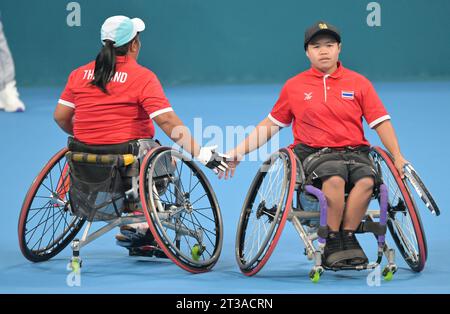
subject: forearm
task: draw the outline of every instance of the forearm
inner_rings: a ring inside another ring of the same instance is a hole
[[[234,157],[242,157],[248,154],[262,146],[270,140],[272,136],[276,134],[279,130],[281,128],[271,122],[270,119],[266,118],[256,126],[256,127],[245,140],[238,145],[233,151]]]
[[[383,144],[386,148],[392,155],[395,159],[402,156],[396,134],[392,124],[389,119],[388,120],[381,123],[377,126],[376,125],[375,129],[379,136]]]
[[[167,120],[159,124],[160,127],[164,132],[169,137],[187,152],[194,156],[198,156],[200,152],[200,146],[194,139],[191,135],[190,131],[177,116],[173,114],[170,120]]]

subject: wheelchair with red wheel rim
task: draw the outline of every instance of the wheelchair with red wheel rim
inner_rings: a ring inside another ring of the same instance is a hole
[[[174,149],[157,144],[143,145],[142,140],[133,141],[121,146],[89,146],[82,144],[73,144],[74,140],[69,140],[69,145],[54,155],[40,172],[29,189],[22,206],[19,221],[18,232],[20,249],[25,257],[32,262],[42,262],[54,257],[71,243],[73,252],[70,265],[76,272],[81,266],[80,249],[104,234],[123,225],[146,222],[160,249],[178,266],[191,273],[201,273],[211,270],[218,260],[222,249],[223,235],[222,217],[217,199],[207,178],[194,161]],[[104,226],[94,232],[90,230],[94,222],[103,222]],[[76,237],[85,226],[81,238]]]
[[[355,270],[374,269],[380,265],[384,256],[388,261],[382,272],[385,280],[391,280],[397,269],[395,262],[395,251],[385,242],[388,230],[398,250],[405,261],[414,272],[423,271],[427,257],[427,248],[425,235],[419,213],[419,205],[426,207],[434,214],[440,215],[439,208],[417,173],[411,165],[405,166],[405,178],[401,179],[390,155],[380,147],[373,147],[369,154],[380,180],[374,190],[373,200],[378,203],[379,209],[369,209],[356,232],[374,234],[377,244],[377,256],[376,261],[353,266],[328,267],[322,261],[328,231],[327,222],[327,201],[321,190],[311,185],[306,184],[305,174],[298,158],[290,148],[284,148],[273,154],[259,169],[251,185],[243,206],[238,225],[236,239],[236,260],[242,272],[249,277],[258,273],[268,261],[275,248],[287,221],[291,222],[301,238],[305,248],[305,256],[315,264],[308,275],[313,282],[318,282],[325,270]]]

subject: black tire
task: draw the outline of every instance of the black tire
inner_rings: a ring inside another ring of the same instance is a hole
[[[27,193],[23,203],[19,220],[18,233],[20,249],[25,257],[32,262],[40,262],[48,260],[55,256],[67,246],[72,241],[84,224],[84,220],[71,214],[68,187],[69,184],[68,167],[65,157],[67,149],[63,149],[54,155],[37,176]],[[33,224],[38,221],[36,225]],[[38,231],[42,229],[41,233]]]
[[[394,164],[391,155],[379,147],[375,147],[370,153],[374,161],[378,171],[382,176],[384,182],[388,190],[388,216],[387,225],[391,235],[396,245],[405,261],[413,271],[419,272],[424,269],[427,256],[427,246],[425,234],[418,210],[405,179],[402,180]]]
[[[158,147],[147,154],[141,166],[140,177],[140,192],[141,200],[150,229],[159,245],[168,257],[180,267],[192,273],[199,273],[209,271],[217,262],[221,253],[223,238],[223,227],[220,209],[216,196],[206,176],[193,161],[188,159],[179,152],[167,147]],[[200,250],[202,254],[195,254],[194,250]],[[167,228],[171,224],[176,228]],[[183,230],[188,234],[183,234]]]
[[[272,155],[263,165],[258,171],[251,185],[243,206],[238,225],[235,248],[236,258],[238,264],[242,272],[248,276],[252,276],[259,272],[267,262],[274,250],[280,237],[286,222],[288,215],[292,208],[292,201],[296,180],[296,160],[294,155],[290,149],[281,149],[280,151]],[[256,228],[255,225],[258,225],[258,238],[260,234],[260,226],[263,225],[266,233],[261,240],[259,238],[255,241],[253,232]],[[282,179],[275,184],[269,181],[278,178]],[[275,191],[274,195],[267,194],[272,190],[272,184]],[[252,227],[250,235],[246,232]],[[278,173],[273,178],[272,176],[275,171]],[[255,220],[253,226],[251,224],[251,220]],[[260,194],[260,189],[265,190]],[[264,183],[269,182],[267,187]],[[275,188],[279,186],[279,191]],[[257,246],[254,250],[255,242]],[[280,170],[282,167],[282,175]]]

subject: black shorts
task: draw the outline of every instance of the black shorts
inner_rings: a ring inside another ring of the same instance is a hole
[[[313,148],[302,144],[295,146],[294,151],[302,163],[305,172],[305,176],[317,186],[325,179],[334,176],[338,176],[344,179],[350,189],[358,180],[367,177],[377,178],[377,174],[372,161],[369,156],[370,147],[366,146],[360,147],[353,151],[343,150],[345,151],[334,151],[325,153],[318,157],[314,158],[307,158],[310,156],[320,151],[322,149]]]

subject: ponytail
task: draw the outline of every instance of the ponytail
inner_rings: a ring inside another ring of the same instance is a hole
[[[110,40],[105,40],[105,44],[99,54],[97,55],[95,65],[94,78],[91,84],[100,88],[104,93],[108,93],[106,86],[115,74],[116,60],[116,48],[114,48],[114,42]]]
[[[129,51],[131,44],[136,40],[138,35],[132,40],[126,44],[119,47],[114,47],[114,42],[110,40],[104,40],[105,44],[100,52],[96,58],[94,74],[94,78],[91,82],[92,85],[96,86],[101,89],[104,93],[108,94],[107,85],[114,76],[116,71],[116,56],[125,56]]]

